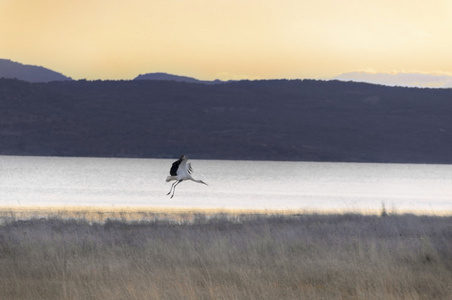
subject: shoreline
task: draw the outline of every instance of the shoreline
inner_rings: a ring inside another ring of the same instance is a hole
[[[245,215],[283,216],[300,215],[366,215],[370,216],[375,215],[380,216],[403,215],[409,214],[418,216],[441,217],[448,217],[452,216],[452,211],[388,210],[384,208],[377,210],[314,210],[301,209],[299,210],[289,209],[250,209],[216,208],[176,207],[110,206],[18,206],[0,206],[0,220],[23,220],[37,218],[49,218],[78,219],[93,222],[104,222],[109,219],[127,221],[125,222],[167,220],[178,222],[191,222],[197,217],[201,215],[208,218],[212,217],[221,216],[233,219]]]

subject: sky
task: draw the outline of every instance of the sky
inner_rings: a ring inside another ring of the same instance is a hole
[[[25,64],[43,66],[75,79],[102,80],[132,79],[140,74],[162,72],[193,77],[204,80],[271,79],[279,78],[296,79],[322,79],[334,77],[342,73],[359,71],[374,72],[414,72],[431,74],[452,75],[452,0],[217,0],[89,0],[0,0],[0,57]]]

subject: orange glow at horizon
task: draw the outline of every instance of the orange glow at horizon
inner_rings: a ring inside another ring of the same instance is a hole
[[[0,0],[0,57],[27,64],[40,65],[76,79],[131,79],[140,74],[155,72],[164,72],[195,77],[206,80],[221,79],[294,78],[327,78],[346,72],[371,69],[381,72],[414,70],[423,72],[452,73],[452,2],[441,0],[424,1],[420,0],[347,0],[343,1],[323,0],[314,1],[300,0],[245,0],[168,0],[164,1],[148,0],[93,0],[88,2],[71,0]]]

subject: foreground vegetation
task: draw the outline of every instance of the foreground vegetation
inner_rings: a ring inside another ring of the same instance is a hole
[[[133,221],[121,218],[93,222],[85,218],[39,217],[20,219],[13,213],[4,213],[0,227],[0,299],[452,299],[452,217],[403,215],[317,214],[193,214],[179,218],[161,218],[155,217]]]

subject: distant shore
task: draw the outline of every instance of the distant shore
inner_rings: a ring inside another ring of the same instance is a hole
[[[347,214],[366,215],[398,215],[411,214],[419,216],[428,216],[437,217],[452,216],[452,211],[426,211],[420,210],[400,211],[386,210],[385,206],[378,210],[309,210],[303,209],[297,210],[283,209],[279,210],[275,209],[236,209],[214,208],[167,207],[165,207],[103,206],[18,206],[0,206],[0,224],[6,220],[24,220],[32,218],[54,218],[83,220],[91,222],[104,222],[108,219],[132,222],[142,221],[145,222],[159,220],[159,219],[188,222],[193,221],[197,216],[202,215],[210,217],[214,217],[220,215],[232,218],[242,215],[284,216],[310,214],[329,215],[343,215]]]
[[[183,153],[199,159],[219,159],[344,162],[407,163],[451,164],[452,160],[450,153],[452,146],[452,120],[449,113],[452,109],[452,89],[423,89],[392,87],[350,82],[310,80],[268,80],[232,82],[211,85],[185,82],[145,80],[121,81],[67,81],[43,83],[31,83],[17,80],[0,78],[0,105],[8,110],[2,117],[0,155],[15,155],[101,157],[172,158]]]

